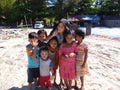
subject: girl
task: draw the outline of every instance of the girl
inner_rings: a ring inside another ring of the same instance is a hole
[[[73,80],[77,79],[76,78],[75,73],[75,58],[77,50],[77,46],[73,41],[73,37],[71,32],[69,31],[67,32],[66,32],[63,42],[60,47],[59,51],[60,63],[60,76],[64,81],[66,85],[67,89],[67,90],[71,90],[72,79]]]
[[[58,60],[58,41],[57,37],[53,37],[53,38],[49,40],[48,44],[49,52],[49,56],[53,63],[53,68],[55,76],[54,80],[54,84],[57,85],[55,81],[56,79],[56,69],[57,71],[59,61]]]
[[[60,46],[61,42],[62,43],[64,36],[64,35],[66,32],[67,30],[68,32],[68,28],[69,24],[67,20],[61,19],[61,20],[55,29],[53,31],[52,30],[50,35],[51,36],[47,37],[48,42],[52,37],[56,36],[58,40]]]
[[[80,77],[81,83],[81,89],[79,90],[84,90],[84,75],[87,74],[88,74],[87,62],[88,50],[88,46],[84,43],[83,42],[84,37],[85,35],[83,31],[79,30],[78,29],[75,33],[76,35],[75,39],[76,39],[78,47],[78,50],[76,58],[76,74],[79,79]],[[77,83],[76,81],[76,85],[77,87]]]
[[[69,22],[65,19],[61,19],[61,20],[56,27],[57,28],[55,28],[51,31],[50,36],[47,37],[47,41],[48,41],[55,36],[57,37],[58,41],[58,47],[59,49],[60,45],[63,41],[64,36],[65,34],[68,30],[69,26]],[[62,83],[62,79],[60,79],[60,85],[59,83],[60,88],[62,84],[64,87],[63,81]],[[60,62],[60,57],[59,60]]]

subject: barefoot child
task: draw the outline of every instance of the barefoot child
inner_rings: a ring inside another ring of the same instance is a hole
[[[42,88],[42,89],[46,88],[44,87],[47,86],[49,90],[51,90],[52,84],[51,83],[50,72],[53,74],[54,73],[53,68],[53,64],[50,58],[49,57],[49,52],[48,48],[43,46],[42,48],[41,46],[40,53],[40,60],[39,58],[40,64],[40,85]]]
[[[66,85],[67,89],[67,90],[71,90],[72,79],[73,80],[77,79],[76,78],[75,73],[75,61],[77,49],[77,45],[73,42],[73,36],[71,32],[69,31],[67,32],[66,32],[63,42],[60,47],[59,52],[59,57],[61,57],[60,64],[60,76],[64,81]]]
[[[52,38],[56,36],[58,40],[58,49],[63,41],[64,36],[65,34],[68,30],[69,25],[68,24],[67,20],[65,21],[66,20],[61,20],[58,24],[55,29],[52,30],[50,36],[47,37],[47,41],[48,41]],[[60,87],[65,85],[64,84],[61,78],[60,77],[60,81],[59,88],[62,88]],[[58,58],[59,60],[60,62],[60,58]]]
[[[88,74],[87,62],[88,52],[88,47],[83,41],[85,35],[83,31],[79,30],[78,30],[75,32],[76,36],[75,34],[76,38],[76,41],[79,41],[77,42],[78,48],[78,50],[76,58],[76,72],[77,78],[80,78],[81,82],[81,86],[80,90],[84,90],[84,75],[87,74]]]
[[[49,56],[53,63],[53,68],[55,77],[54,80],[54,85],[57,85],[56,80],[56,69],[57,71],[59,61],[58,60],[58,41],[57,37],[53,37],[53,38],[49,40],[48,44],[49,52]]]
[[[37,58],[38,56],[39,58],[39,52],[38,54],[39,50],[38,44],[38,40],[37,37],[38,39],[37,33],[33,32],[31,32],[30,34],[29,32],[28,38],[30,43],[26,46],[27,53],[28,57],[28,74],[27,72],[28,76],[29,89],[32,90],[32,83],[34,80],[35,87],[37,84],[37,79],[39,76],[39,64]]]

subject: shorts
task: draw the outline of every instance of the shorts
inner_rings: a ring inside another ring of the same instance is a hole
[[[28,68],[27,72],[28,76],[28,82],[31,83],[35,80],[33,79],[35,79],[40,76],[39,69],[40,68]]]
[[[51,87],[52,85],[51,81],[50,80],[50,76],[40,76],[40,86],[44,86]]]

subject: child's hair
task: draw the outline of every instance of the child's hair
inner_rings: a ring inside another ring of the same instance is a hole
[[[28,38],[31,39],[38,38],[38,36],[36,32],[32,32],[28,34]]]
[[[63,43],[64,43],[68,42],[66,41],[66,37],[69,35],[73,35],[73,33],[69,30],[68,32],[67,30],[64,36]]]
[[[86,38],[85,37],[85,33],[81,30],[76,30],[75,33],[75,35],[77,35],[83,38],[82,39]]]
[[[47,32],[44,30],[40,30],[36,33],[39,35],[42,33],[46,33],[45,34],[47,38]]]
[[[69,30],[70,24],[71,23],[67,20],[63,18],[59,21],[65,25],[65,29]]]
[[[48,45],[49,46],[50,46],[50,42],[53,40],[55,40],[57,43],[57,48],[59,43],[59,42],[56,36],[55,36],[49,40]]]
[[[56,23],[53,30],[50,32],[50,35],[54,34],[53,33],[57,28],[59,24],[62,23],[64,26],[65,27],[63,35],[66,33],[67,30],[68,32],[70,24],[66,19],[61,19],[59,22],[59,23]]]
[[[49,50],[47,46],[42,46],[40,49],[40,53],[43,51],[47,51],[48,53]]]

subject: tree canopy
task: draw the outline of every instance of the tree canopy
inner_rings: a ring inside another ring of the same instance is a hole
[[[58,20],[64,17],[65,19],[68,15],[85,14],[90,14],[107,15],[120,15],[120,0],[0,0],[0,24],[1,22],[12,23],[12,22],[15,23],[18,21],[19,21],[24,18],[25,15],[27,18],[27,20],[31,19],[33,20],[38,19],[43,20],[45,18],[54,18]],[[52,6],[48,6],[48,1],[52,1],[51,2],[55,1]]]

